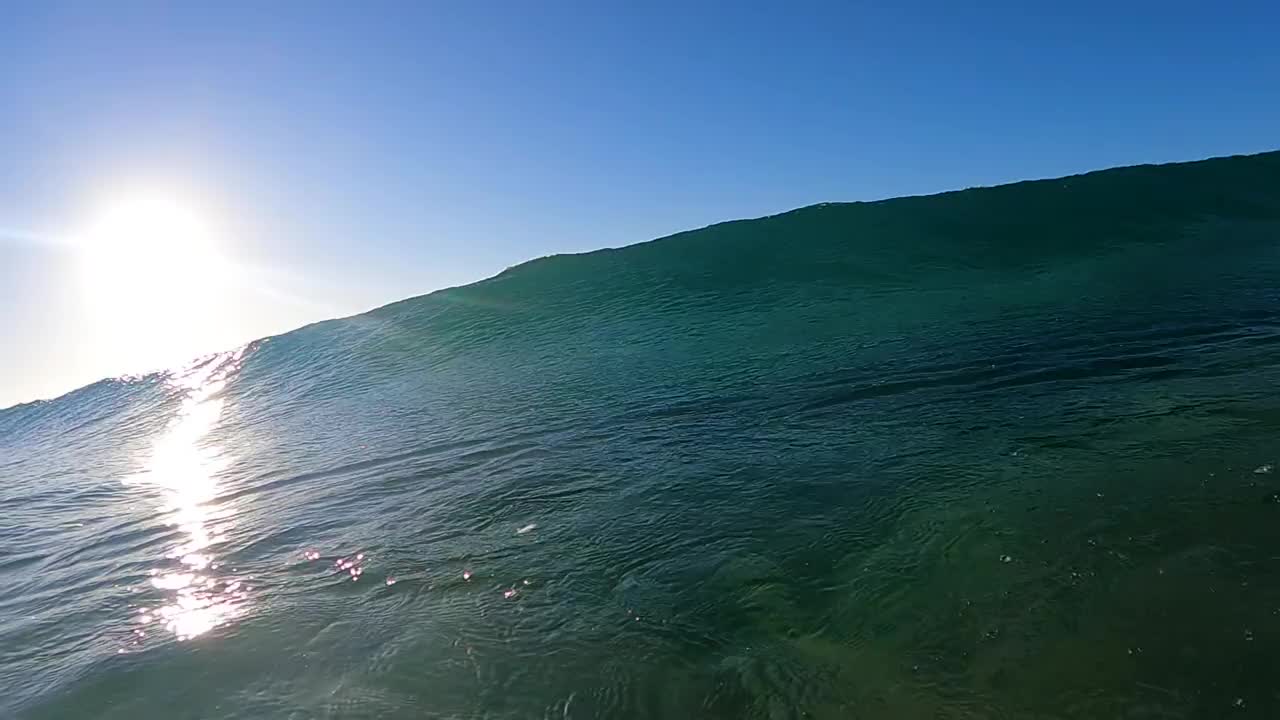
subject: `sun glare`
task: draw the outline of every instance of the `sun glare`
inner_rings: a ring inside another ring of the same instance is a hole
[[[77,238],[79,261],[78,285],[95,330],[100,336],[99,349],[116,355],[119,362],[142,366],[180,361],[222,324],[220,308],[228,268],[218,249],[218,235],[208,215],[192,200],[171,191],[141,189],[115,195],[99,206]]]
[[[216,254],[208,221],[191,204],[171,195],[145,191],[126,195],[108,203],[96,214],[81,238],[81,246],[90,262],[99,264],[89,269],[104,280],[122,285],[124,280],[143,280],[143,285],[162,284],[171,276],[196,267],[215,258]],[[126,292],[134,292],[129,288],[121,288]]]

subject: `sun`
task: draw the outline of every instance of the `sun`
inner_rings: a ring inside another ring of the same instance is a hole
[[[146,371],[151,365],[183,361],[187,354],[206,351],[199,341],[216,333],[225,318],[221,312],[229,268],[219,249],[219,236],[211,215],[194,199],[163,187],[139,187],[112,193],[94,208],[76,239],[79,293],[89,316],[90,330],[97,336],[96,349]]]

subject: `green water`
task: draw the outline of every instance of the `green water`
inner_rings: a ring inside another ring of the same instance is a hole
[[[1280,472],[1280,287],[1280,152],[871,203],[814,206],[770,218],[729,223],[617,250],[536,260],[482,282],[301,329],[154,376],[104,381],[53,401],[0,410],[0,717],[45,718],[1200,718],[1280,716]]]

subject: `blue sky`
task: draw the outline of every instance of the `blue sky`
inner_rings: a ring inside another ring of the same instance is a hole
[[[1082,171],[1107,166],[1266,150],[1280,146],[1280,5],[1273,3],[987,3],[977,10],[964,3],[628,3],[94,3],[9,6],[0,33],[0,405],[57,394],[105,376],[144,370],[310,322],[477,279],[534,256],[631,243],[726,219],[762,215],[820,201],[871,199]],[[232,278],[216,286],[217,305],[178,331],[173,303],[174,282],[160,283],[142,304],[149,280],[130,274],[131,305],[103,303],[75,272],[77,248],[64,241],[115,187],[179,188],[214,226]]]

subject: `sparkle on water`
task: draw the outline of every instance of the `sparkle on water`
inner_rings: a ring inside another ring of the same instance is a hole
[[[250,589],[243,579],[227,574],[216,558],[217,547],[233,521],[231,508],[219,503],[216,477],[232,460],[225,448],[207,443],[205,439],[220,419],[224,402],[220,394],[228,379],[239,369],[244,349],[201,362],[170,377],[167,382],[187,395],[169,426],[154,442],[146,469],[123,479],[124,483],[158,491],[162,502],[157,511],[166,523],[182,532],[176,544],[167,549],[163,564],[151,570],[150,585],[163,593],[164,600],[159,606],[142,608],[137,619],[142,626],[157,622],[180,640],[188,640],[232,620],[245,609]],[[135,632],[135,638],[145,638],[145,628]]]

